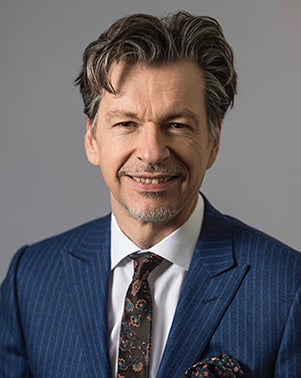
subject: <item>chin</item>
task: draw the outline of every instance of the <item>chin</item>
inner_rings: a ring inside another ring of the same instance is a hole
[[[126,206],[125,207],[125,208],[129,215],[137,220],[138,220],[145,223],[160,223],[168,221],[172,219],[178,214],[180,210],[176,208],[171,208],[159,207],[149,208],[144,210],[140,208],[138,209],[130,208]]]

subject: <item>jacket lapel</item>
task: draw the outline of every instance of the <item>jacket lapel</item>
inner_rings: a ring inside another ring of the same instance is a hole
[[[157,377],[179,377],[184,376],[185,371],[199,360],[227,308],[235,294],[248,269],[246,265],[236,266],[233,256],[232,245],[232,236],[233,230],[232,223],[219,213],[205,199],[205,211],[203,225],[199,240],[180,297]]]
[[[87,232],[75,246],[62,251],[63,261],[66,275],[67,285],[71,302],[76,319],[85,357],[87,362],[88,375],[93,377],[98,376],[111,377],[109,351],[108,344],[109,340],[108,331],[108,291],[110,267],[110,218],[109,216],[104,219],[92,222]]]

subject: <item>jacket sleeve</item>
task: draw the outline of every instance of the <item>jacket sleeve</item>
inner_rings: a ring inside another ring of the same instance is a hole
[[[6,277],[1,286],[0,313],[0,378],[23,378],[32,377],[29,366],[26,350],[26,346],[23,334],[22,325],[22,319],[20,319],[18,304],[18,289],[17,284],[18,266],[26,248],[26,246],[17,252],[12,261]]]
[[[274,375],[275,378],[286,377],[301,377],[301,287],[299,287],[293,302],[291,306],[289,314],[284,331],[277,359],[276,364]]]

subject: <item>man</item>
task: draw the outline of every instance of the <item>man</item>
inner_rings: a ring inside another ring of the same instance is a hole
[[[211,376],[227,371],[223,376],[276,377],[301,377],[301,307],[300,302],[301,256],[290,248],[233,218],[219,213],[199,191],[206,171],[215,161],[219,147],[222,121],[227,110],[233,103],[236,87],[236,75],[233,65],[233,55],[218,23],[209,17],[195,17],[183,11],[161,19],[148,15],[132,15],[119,20],[85,49],[82,69],[76,81],[82,94],[87,122],[85,145],[88,160],[100,169],[110,192],[112,214],[31,246],[24,247],[15,255],[3,285],[0,312],[0,377],[126,377],[145,376],[158,377]],[[141,256],[145,259],[151,253],[159,262],[140,285],[150,286],[153,311],[148,313],[147,322],[153,325],[147,344],[137,343],[136,331],[128,331],[123,317],[128,310],[133,320],[134,308],[124,309],[124,300],[129,307],[127,288]],[[129,364],[122,353],[128,353],[135,359]],[[145,355],[138,362],[134,349]],[[127,336],[131,333],[131,346]]]

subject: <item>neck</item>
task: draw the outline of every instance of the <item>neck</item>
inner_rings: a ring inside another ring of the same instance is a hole
[[[190,209],[185,209],[185,211],[182,211],[173,218],[165,221],[159,222],[144,222],[135,218],[129,214],[124,208],[123,211],[114,211],[114,208],[112,208],[113,213],[120,228],[125,235],[135,244],[142,249],[148,249],[155,245],[184,224],[192,213],[196,205],[197,201],[194,202]]]
[[[148,249],[158,243],[167,236],[179,227],[170,225],[169,227],[162,227],[162,225],[158,223],[156,224],[137,222],[131,222],[131,224],[128,222],[125,224],[116,217],[117,222],[122,232],[140,248],[143,249]]]

